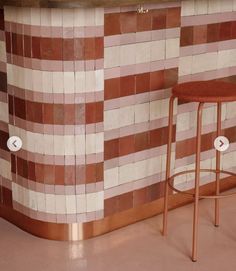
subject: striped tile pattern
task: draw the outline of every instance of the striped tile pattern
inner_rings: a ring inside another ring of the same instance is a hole
[[[224,80],[233,80],[236,73],[236,53],[235,36],[236,8],[235,1],[207,1],[190,0],[186,1],[144,5],[150,11],[146,14],[138,14],[135,6],[101,9],[46,9],[5,7],[4,11],[0,10],[0,191],[1,203],[36,220],[59,223],[80,223],[94,221],[157,200],[163,196],[163,183],[165,176],[168,111],[168,104],[172,86],[178,82],[224,78]],[[194,139],[196,127],[196,104],[178,102],[178,112],[176,104],[172,156],[172,172],[187,169],[192,169],[194,165]],[[236,103],[223,104],[223,123],[224,133],[232,143],[230,149],[224,154],[222,167],[235,170],[236,144]],[[215,136],[215,107],[206,104],[204,118],[202,156],[202,166],[213,168],[215,152],[212,147]],[[19,135],[23,142],[23,149],[16,154],[8,152],[6,144],[9,135]],[[175,179],[178,188],[187,189],[192,187],[193,175]],[[206,174],[202,179],[203,184],[212,180],[213,176]]]

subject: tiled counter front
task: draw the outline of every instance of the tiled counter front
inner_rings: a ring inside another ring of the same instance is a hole
[[[162,207],[163,183],[165,174],[168,104],[171,87],[179,81],[222,78],[233,81],[236,71],[236,10],[236,5],[232,1],[184,1],[147,5],[149,12],[145,14],[138,14],[135,6],[116,8],[70,9],[43,9],[6,7],[0,13],[0,172],[0,212],[2,216],[31,233],[47,238],[62,240],[76,240],[95,236],[160,212]],[[176,157],[175,171],[194,167],[195,104],[180,103],[176,115],[178,122],[173,140],[173,163]],[[232,143],[229,151],[224,154],[223,168],[234,168],[236,163],[236,104],[224,105],[223,115],[225,134]],[[204,140],[202,158],[203,166],[214,167],[214,157],[213,142],[215,125],[214,107],[207,106],[204,119]],[[23,149],[16,153],[10,153],[5,144],[10,135],[19,135],[23,141]],[[192,175],[176,180],[176,185],[184,189],[192,188]],[[212,180],[212,176],[206,175],[203,180],[203,185]]]

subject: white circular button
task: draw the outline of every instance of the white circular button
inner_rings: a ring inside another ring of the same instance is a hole
[[[15,136],[13,136],[9,138],[7,142],[7,145],[10,151],[16,152],[20,150],[22,147],[22,141],[19,137]]]
[[[229,142],[228,138],[227,138],[223,136],[220,136],[216,138],[214,142],[214,145],[215,149],[221,152],[222,152],[226,151],[229,147]]]

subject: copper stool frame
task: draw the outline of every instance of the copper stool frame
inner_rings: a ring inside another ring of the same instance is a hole
[[[208,198],[215,199],[215,226],[219,226],[219,199],[231,196],[236,195],[236,193],[233,193],[225,195],[220,194],[220,173],[227,174],[232,176],[236,176],[236,174],[228,171],[220,170],[220,166],[221,160],[220,152],[216,150],[216,170],[208,169],[200,169],[201,142],[202,126],[202,114],[203,110],[204,102],[199,102],[197,113],[197,135],[196,152],[195,169],[180,172],[171,176],[171,151],[173,128],[174,102],[177,97],[172,95],[170,99],[169,106],[169,118],[167,152],[166,173],[165,190],[164,203],[163,226],[163,235],[167,235],[168,202],[169,192],[169,188],[176,192],[186,194],[194,197],[194,207],[193,226],[192,257],[192,261],[197,262],[197,254],[198,232],[199,210],[199,199],[204,198]],[[199,194],[200,176],[200,172],[212,172],[216,174],[215,189],[215,195],[211,196],[202,196]],[[172,185],[171,181],[173,181],[175,177],[189,173],[192,173],[195,172],[195,189],[194,193],[187,192],[178,190]],[[222,106],[221,102],[217,102],[217,137],[221,135],[221,122]]]

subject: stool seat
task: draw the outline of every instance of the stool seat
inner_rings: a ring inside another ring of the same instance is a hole
[[[193,102],[203,102],[210,103],[225,102],[229,102],[236,101],[236,84],[231,83],[222,81],[197,81],[193,82],[189,82],[176,85],[173,89],[172,92],[174,96],[184,101]]]

